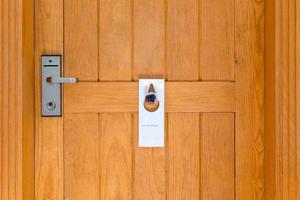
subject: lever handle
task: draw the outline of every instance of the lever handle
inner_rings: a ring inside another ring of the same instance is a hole
[[[63,83],[76,83],[78,81],[77,78],[71,77],[47,77],[46,80],[48,83],[54,83],[58,84]]]

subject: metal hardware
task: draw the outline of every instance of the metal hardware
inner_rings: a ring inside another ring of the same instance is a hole
[[[50,55],[43,55],[42,57],[41,55],[42,86],[42,116],[61,116],[62,114],[62,109],[61,98],[62,100],[61,89],[62,91],[61,83],[76,83],[78,79],[71,77],[61,77],[61,56],[57,55],[56,56]]]
[[[47,77],[47,82],[52,83],[58,83],[56,84],[63,83],[75,83],[77,82],[77,78],[69,77]]]
[[[55,110],[56,106],[55,102],[51,101],[47,103],[47,109],[50,111]]]
[[[151,83],[149,87],[148,91],[145,97],[144,103],[144,107],[147,111],[151,112],[155,112],[159,107],[159,101],[155,92],[155,90],[153,84]]]

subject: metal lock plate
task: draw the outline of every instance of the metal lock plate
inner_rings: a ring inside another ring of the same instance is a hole
[[[61,75],[61,56],[57,55],[53,56],[54,55],[47,56],[49,55],[44,55],[42,56],[41,57],[42,86],[42,116],[61,116],[62,112],[61,103],[61,84],[54,84],[47,81],[48,76],[49,77],[60,77]]]

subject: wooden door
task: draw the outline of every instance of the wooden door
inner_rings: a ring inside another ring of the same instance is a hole
[[[234,199],[245,200],[262,199],[264,190],[263,158],[264,153],[263,134],[263,12],[264,8],[263,1],[250,0],[72,0],[36,0],[36,44],[36,116],[35,199],[98,200],[153,200]],[[141,148],[137,146],[138,128],[138,78],[143,77],[163,77],[166,81],[165,148]],[[63,54],[64,76],[79,77],[79,83],[64,85],[64,112],[62,118],[42,118],[40,111],[40,58],[42,54]]]

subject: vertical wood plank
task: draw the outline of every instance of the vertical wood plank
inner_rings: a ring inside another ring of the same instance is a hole
[[[284,196],[284,194],[288,194],[284,190],[284,186],[286,183],[284,180],[283,175],[289,173],[284,173],[283,166],[283,159],[284,150],[283,146],[284,142],[283,135],[283,116],[286,116],[285,111],[286,107],[283,109],[284,102],[286,102],[286,94],[283,99],[283,91],[282,89],[284,73],[286,77],[286,67],[284,68],[283,66],[288,66],[286,59],[289,56],[286,56],[286,51],[282,50],[287,48],[286,42],[282,42],[288,40],[286,36],[288,31],[283,32],[282,29],[287,30],[288,24],[286,18],[288,11],[285,10],[289,7],[285,5],[289,2],[287,1],[278,1],[278,5],[276,8],[277,18],[280,19],[278,23],[279,24],[276,28],[276,42],[279,42],[281,48],[276,49],[276,61],[278,65],[276,70],[278,70],[276,78],[277,79],[276,83],[277,93],[276,100],[279,101],[276,105],[276,110],[280,110],[281,114],[276,116],[276,126],[277,132],[276,137],[276,145],[277,146],[276,152],[278,155],[276,170],[277,175],[276,180],[277,178],[276,191],[276,200],[281,200]],[[278,57],[277,55],[282,55]],[[285,83],[286,86],[286,80]]]
[[[132,0],[100,0],[99,23],[100,28],[99,47],[99,74],[100,80],[131,80],[132,54],[132,10]]]
[[[279,191],[276,191],[276,159],[278,158],[276,155],[276,116],[276,91],[276,70],[275,57],[276,59],[275,50],[275,14],[275,4],[273,0],[265,0],[265,31],[264,35],[265,41],[265,75],[264,79],[265,86],[264,90],[265,102],[264,104],[265,108],[264,115],[265,125],[264,132],[265,130],[264,141],[265,154],[264,161],[264,166],[265,182],[264,187],[265,199],[272,199],[276,200],[276,193]]]
[[[0,190],[0,196],[2,199],[5,193],[4,190],[5,183],[4,182],[5,179],[3,174],[5,173],[3,172],[5,168],[3,165],[4,160],[3,156],[4,148],[3,150],[4,145],[2,143],[3,142],[5,137],[4,134],[5,127],[2,120],[3,118],[3,110],[1,113],[0,127],[1,131],[0,138],[1,144],[0,153],[0,170],[1,176],[0,181],[1,185]],[[1,4],[0,3],[1,14],[1,18],[2,20],[0,22],[1,23],[0,28],[0,45],[1,43],[0,54],[1,57],[0,62],[1,66],[5,65],[4,64],[3,59],[3,38],[2,40],[3,34],[2,35],[3,26],[3,22],[5,18],[3,15],[2,9],[3,5]],[[3,103],[3,99],[5,95],[3,94],[4,92],[5,83],[3,83],[4,78],[3,80],[2,74],[4,74],[4,67],[0,67],[0,72],[1,76],[0,87],[1,91],[0,92],[1,95],[0,100],[1,111],[3,109],[2,107]]]
[[[40,56],[43,54],[63,54],[63,0],[54,0],[50,3],[46,0],[37,0],[35,3],[35,11],[36,15],[35,19],[36,25],[35,24],[36,38],[35,45],[36,81],[35,79],[36,87],[36,121],[35,154],[35,199],[52,199],[63,200],[63,144],[62,140],[63,136],[63,120],[60,118],[41,118],[41,105],[40,98],[41,100],[40,80],[41,76],[40,71]]]
[[[0,174],[1,172],[0,181],[1,184],[0,189],[0,197],[3,198],[5,192],[4,191],[4,185],[5,187],[4,180],[5,180],[4,177],[3,173],[4,169],[3,163],[4,161],[3,155],[4,149],[3,150],[4,144],[3,146],[2,141],[4,141],[4,127],[5,127],[2,120],[3,118],[3,110],[1,113],[0,127],[1,131],[0,138],[1,143],[0,152]],[[7,18],[4,16],[3,15],[4,12],[2,11],[3,7],[3,3],[0,3],[0,7],[1,13],[0,12],[1,17],[0,24],[0,42],[1,46],[0,51],[0,57],[1,57],[0,61],[0,65],[2,66],[4,65],[3,50],[3,44],[4,46],[3,37],[3,24],[6,23]],[[4,67],[0,67],[0,74],[1,79],[0,84],[0,95],[1,93],[0,100],[0,106],[2,111],[3,100],[5,95],[3,94],[4,92],[5,83],[3,83],[4,78],[2,76],[4,73],[5,72]]]
[[[23,46],[22,51],[23,55],[22,57],[23,61],[22,66],[22,127],[22,169],[22,199],[34,199],[34,176],[35,178],[34,171],[35,162],[34,164],[35,156],[34,158],[35,130],[34,126],[35,124],[35,75],[34,44],[35,39],[34,34],[34,8],[34,0],[22,0],[23,12],[23,23],[22,27],[23,31],[23,40],[22,38]]]
[[[146,200],[166,200],[166,181],[165,148],[144,148],[138,147],[138,115],[134,113],[133,119],[134,129],[133,134],[134,132],[134,149],[135,153],[134,162],[134,199],[139,200],[141,199]]]
[[[167,153],[168,157],[167,166],[167,199],[200,199],[200,190],[200,156],[199,114],[195,113],[168,113],[168,136]],[[199,6],[197,0],[189,0],[185,1],[173,0],[167,1],[167,34],[166,42],[167,44],[167,80],[199,80],[199,52],[198,11]]]
[[[201,116],[201,199],[234,199],[234,187],[235,189],[234,180],[234,113],[202,113]]]
[[[123,199],[130,200],[133,198],[132,189],[132,137],[131,114],[100,114],[100,184],[101,182],[100,190],[101,200],[118,200]]]
[[[200,45],[200,76],[201,80],[234,80],[234,0],[201,0],[200,3]]]
[[[165,0],[144,1],[140,0],[134,0],[134,48],[133,79],[137,80],[145,75],[149,78],[149,76],[157,78],[160,77],[165,76],[165,28]],[[137,147],[138,131],[137,132],[138,120],[136,113],[133,119],[135,139],[134,148],[134,199],[157,200],[165,200],[166,196],[166,188],[165,183],[166,179],[165,170],[165,150],[162,148],[141,148]]]
[[[287,110],[288,114],[284,124],[284,129],[288,131],[282,135],[287,136],[287,143],[285,144],[289,147],[284,147],[287,151],[285,155],[288,156],[285,158],[288,163],[286,163],[286,170],[288,171],[287,180],[288,181],[285,185],[285,190],[289,194],[285,197],[288,199],[297,199],[297,188],[299,183],[297,181],[297,141],[296,126],[297,128],[296,120],[297,122],[296,115],[296,55],[296,21],[296,0],[288,0],[288,22],[287,29],[283,29],[284,32],[288,32],[288,36],[287,43],[288,47],[286,50],[288,56],[287,58],[288,62],[287,82],[288,86],[287,88],[283,88],[288,98],[283,98],[289,100],[286,102]]]
[[[235,49],[236,89],[236,177],[236,198],[245,200],[262,199],[264,195],[264,144],[264,120],[263,116],[264,112],[264,97],[263,93],[264,83],[264,41],[263,37],[264,33],[264,1],[242,0],[235,0],[235,11],[236,15],[235,24]]]
[[[2,142],[4,137],[4,132],[3,127],[4,127],[2,119],[3,119],[3,112],[1,112],[0,127],[1,132],[0,135],[0,145],[1,143],[0,152],[0,175],[1,173],[0,180],[1,185],[0,188],[0,197],[3,198],[4,189],[3,174],[3,168],[4,170],[3,163],[4,162],[3,155],[3,146]],[[0,14],[1,18],[0,23],[0,48],[0,65],[3,66],[4,64],[3,59],[4,59],[2,55],[3,55],[3,32],[2,34],[4,27],[3,29],[3,24],[6,23],[5,19],[6,19],[3,15],[2,7],[3,7],[2,3],[0,3],[0,8],[1,12]],[[3,107],[2,109],[3,102],[3,99],[5,95],[3,95],[4,88],[5,84],[3,82],[4,78],[3,80],[2,74],[4,74],[4,67],[0,67],[0,74],[1,79],[0,84],[0,95],[1,93],[0,100],[0,105],[2,111]]]
[[[296,0],[290,0],[288,1],[278,1],[276,7],[278,25],[276,28],[276,68],[277,72],[276,99],[277,102],[276,107],[276,143],[277,147],[276,155],[278,158],[276,162],[277,175],[276,179],[277,179],[276,185],[277,185],[276,195],[277,199],[297,199],[297,157],[296,128],[297,130],[296,109],[296,50],[295,52],[296,46]]]
[[[296,16],[295,14],[296,22],[296,103],[297,101],[296,110],[296,120],[297,118],[296,125],[296,130],[297,136],[296,134],[297,142],[297,149],[296,153],[297,157],[296,156],[297,162],[297,183],[300,183],[300,19],[300,1],[298,0],[296,0]],[[300,199],[300,184],[297,184],[297,199]]]
[[[23,91],[22,84],[22,36],[23,32],[22,9],[22,0],[3,0],[0,4],[0,84],[0,199],[7,199],[18,200],[22,199],[22,119],[22,95]]]
[[[169,140],[168,147],[168,184],[167,195],[168,199],[177,200],[197,200],[201,197],[199,193],[200,187],[199,182],[200,184],[200,147],[199,118],[199,113],[169,113],[168,118],[168,128],[169,132],[168,136]]]
[[[172,80],[199,80],[199,50],[198,27],[198,0],[168,0],[167,17],[167,79]]]
[[[11,159],[9,163],[10,169],[9,177],[13,177],[13,180],[10,181],[10,198],[15,199],[22,199],[22,179],[21,181],[22,173],[22,151],[23,153],[22,144],[23,133],[22,126],[22,95],[23,91],[22,84],[22,56],[23,55],[21,51],[23,46],[22,40],[23,38],[22,32],[23,33],[23,13],[21,5],[23,3],[19,0],[17,1],[10,1],[9,11],[10,35],[9,33],[10,43],[10,51],[9,55],[10,62],[8,67],[11,74],[9,82],[9,92],[11,96],[9,99],[9,117],[10,121],[9,124],[10,130],[14,134],[10,134],[9,138],[10,142],[9,150]],[[15,156],[11,156],[12,153]]]
[[[98,19],[97,0],[88,0],[80,1],[68,0],[64,0],[64,39],[65,37],[64,46],[65,51],[64,64],[64,73],[66,76],[70,76],[79,78],[79,80],[90,81],[96,81],[98,78]]]
[[[53,118],[37,120],[36,135],[36,144],[35,163],[36,167],[35,174],[35,199],[54,199],[63,200],[63,130],[62,132],[63,125],[63,121],[59,119]]]
[[[136,80],[140,77],[144,75],[148,76],[164,76],[165,70],[165,11],[164,0],[150,0],[152,1],[135,0],[134,3],[134,54],[133,79]]]
[[[99,144],[98,121],[98,114],[69,114],[64,116],[64,154],[65,182],[65,192],[64,199],[80,200],[84,199],[89,200],[98,200],[100,187],[99,182]]]
[[[132,174],[132,162],[133,157],[132,152],[132,133],[131,114],[100,114],[100,159],[100,196],[102,200],[119,199],[133,199],[132,189],[133,185]],[[100,12],[99,17],[100,35],[99,44],[100,42],[99,55],[100,69],[99,74],[100,80],[112,81],[125,80],[131,80],[132,76],[132,46],[133,42],[132,5],[133,1],[129,0],[115,1],[100,0]]]

